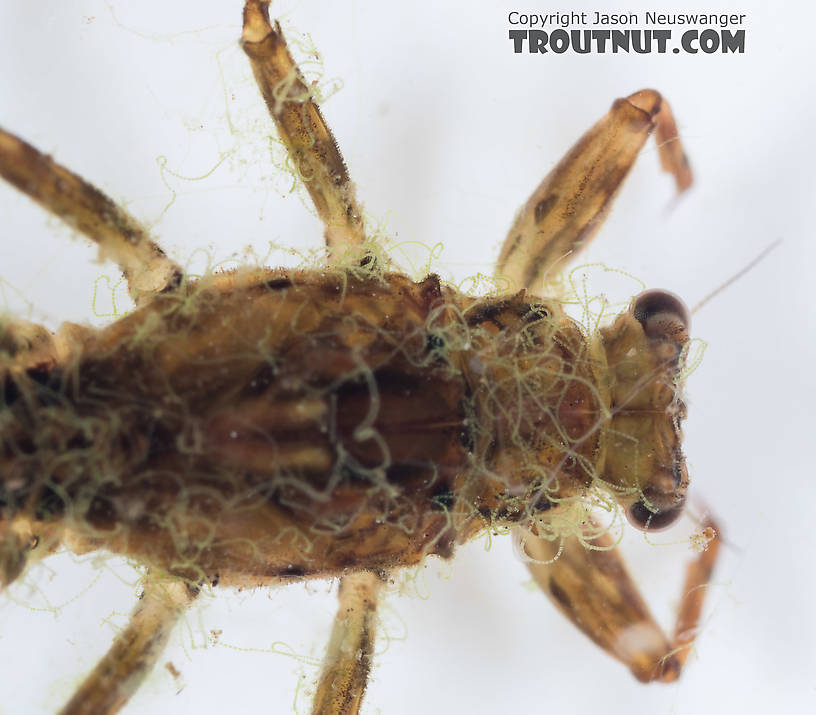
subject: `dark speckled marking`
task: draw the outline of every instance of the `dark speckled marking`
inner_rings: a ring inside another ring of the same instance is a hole
[[[27,369],[26,374],[36,383],[40,385],[46,385],[49,381],[52,371],[50,365],[41,364]]]
[[[522,235],[518,233],[511,241],[507,249],[506,257],[505,255],[504,259],[505,263],[513,254],[518,248],[520,244],[522,239]]]
[[[446,559],[452,558],[455,552],[456,535],[456,531],[451,528],[442,533],[437,541],[433,552],[441,558]]]
[[[292,286],[293,284],[290,278],[277,278],[266,281],[265,286],[271,290],[280,290],[288,288]]]
[[[95,528],[102,530],[111,530],[115,528],[118,517],[115,507],[111,501],[103,497],[95,496],[91,501],[84,518]]]
[[[439,276],[435,274],[429,274],[419,285],[420,294],[425,303],[425,307],[432,307],[442,296],[441,286]]]
[[[567,593],[556,583],[554,579],[549,578],[548,588],[553,598],[567,611],[572,611],[571,600]]]
[[[467,428],[460,431],[459,438],[460,443],[470,455],[472,453],[476,450],[477,439],[473,429]]]
[[[523,319],[528,322],[535,322],[541,320],[547,319],[551,317],[551,312],[548,306],[544,304],[532,304],[527,312],[523,315]]]
[[[537,203],[534,209],[534,219],[536,223],[540,223],[547,215],[558,200],[558,196],[554,194],[551,194]]]
[[[553,503],[545,494],[540,495],[531,506],[531,509],[535,512],[540,512],[547,511],[553,507]]]
[[[65,512],[65,503],[62,497],[49,486],[45,486],[39,496],[35,512],[35,517],[37,520],[48,521],[62,516]]]
[[[247,383],[242,392],[243,395],[252,396],[264,394],[274,383],[276,378],[277,372],[275,368],[272,364],[267,363],[258,369],[252,379]]]
[[[378,270],[378,259],[374,254],[368,253],[363,256],[359,263],[360,268],[365,268],[371,271],[372,273]]]
[[[502,328],[502,324],[495,319],[511,307],[511,302],[506,300],[482,303],[474,307],[467,315],[467,323],[472,326],[487,321],[493,322],[497,327]]]
[[[302,568],[294,565],[290,565],[285,569],[280,572],[280,576],[284,578],[301,578],[306,575],[306,571]]]
[[[449,485],[445,484],[439,486],[433,495],[431,500],[432,508],[436,510],[449,510],[453,505],[455,500],[455,496]]]
[[[427,334],[426,343],[426,351],[436,360],[440,360],[443,356],[446,345],[446,342],[442,336],[436,333],[431,332]]]

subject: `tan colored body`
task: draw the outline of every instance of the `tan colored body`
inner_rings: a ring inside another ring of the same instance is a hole
[[[452,555],[454,546],[491,525],[513,523],[528,515],[530,500],[538,500],[538,511],[549,507],[548,499],[590,485],[598,459],[602,419],[593,369],[581,330],[553,308],[523,298],[474,299],[442,286],[434,275],[417,284],[402,276],[361,270],[322,273],[257,271],[222,275],[179,294],[164,295],[104,330],[86,335],[63,364],[50,370],[44,384],[19,376],[15,430],[4,433],[6,464],[24,443],[35,442],[37,459],[15,464],[22,481],[14,496],[27,517],[67,528],[60,540],[79,550],[105,548],[190,580],[254,586],[280,577],[331,576],[350,568],[389,569],[418,563],[426,554]]]
[[[341,576],[340,603],[314,703],[314,713],[334,715],[358,713],[373,657],[378,597],[391,569],[418,563],[425,555],[451,556],[455,546],[487,528],[512,526],[533,579],[571,621],[642,680],[673,680],[679,675],[692,643],[717,551],[714,524],[707,520],[701,541],[714,541],[689,567],[674,634],[667,638],[652,618],[607,534],[600,534],[591,514],[593,506],[621,507],[637,529],[665,528],[682,513],[688,486],[680,424],[686,412],[679,385],[690,318],[678,298],[662,291],[642,292],[613,323],[588,336],[554,302],[535,298],[543,277],[591,238],[649,135],[656,133],[661,161],[682,192],[692,178],[668,104],[652,89],[618,100],[541,182],[518,214],[499,254],[499,272],[520,293],[486,298],[464,296],[430,276],[418,283],[382,269],[389,262],[365,235],[362,211],[338,146],[264,1],[245,0],[243,46],[280,137],[323,222],[328,264],[300,273],[251,269],[193,280],[161,250],[135,218],[88,182],[13,134],[0,130],[0,175],[93,241],[121,267],[138,309],[100,331],[67,324],[56,337],[39,326],[5,318],[0,326],[0,589],[19,577],[28,561],[47,556],[62,544],[77,552],[104,549],[127,555],[146,567],[145,590],[126,628],[62,710],[62,715],[94,715],[119,711],[155,664],[174,622],[207,583],[246,586],[313,576]]]

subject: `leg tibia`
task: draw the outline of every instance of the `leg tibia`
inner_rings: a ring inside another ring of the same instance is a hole
[[[336,141],[299,69],[290,54],[279,25],[271,26],[268,14],[268,0],[247,0],[244,12],[243,47],[250,60],[257,83],[284,144],[325,226],[325,240],[332,259],[337,260],[350,249],[361,246],[365,241],[361,209],[357,204],[354,187]]]
[[[125,705],[155,664],[164,649],[171,631],[179,616],[198,593],[183,582],[169,583],[148,584],[125,629],[117,635],[110,649],[62,709],[59,715],[95,715],[116,713]]]
[[[316,693],[312,712],[316,715],[355,715],[359,710],[367,684],[373,653],[376,620],[377,598],[382,586],[382,577],[372,572],[361,572],[344,577],[341,581],[339,593],[339,605]]]
[[[605,651],[628,666],[635,676],[642,681],[661,680],[668,683],[678,678],[696,636],[706,588],[716,559],[719,543],[716,536],[689,566],[673,640],[669,640],[651,616],[648,608],[628,573],[619,551],[608,534],[592,539],[587,547],[574,536],[550,542],[529,532],[523,532],[521,539],[525,553],[532,559],[527,565],[535,581],[570,620]],[[715,533],[713,523],[705,526],[711,534]]]

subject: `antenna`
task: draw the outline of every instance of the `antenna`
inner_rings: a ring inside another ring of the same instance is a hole
[[[693,315],[712,299],[742,277],[752,269],[769,254],[782,243],[782,239],[778,239],[767,247],[756,257],[730,278],[714,290],[707,295],[694,306],[690,312]]]

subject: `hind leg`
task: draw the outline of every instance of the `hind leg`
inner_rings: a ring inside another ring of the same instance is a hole
[[[154,584],[149,582],[125,629],[117,635],[111,647],[62,709],[59,715],[95,715],[116,713],[124,706],[152,669],[164,649],[172,629],[182,612],[195,598],[198,592],[182,581]]]
[[[101,256],[115,261],[128,280],[129,292],[137,304],[153,295],[176,288],[181,282],[183,273],[180,267],[167,256],[135,218],[100,190],[18,137],[0,129],[0,175],[46,209],[99,245]]]
[[[345,577],[341,580],[339,592],[339,604],[312,709],[313,715],[356,715],[359,711],[368,681],[372,661],[375,635],[377,601],[383,582],[380,576],[372,572],[360,572]]]

